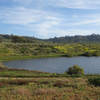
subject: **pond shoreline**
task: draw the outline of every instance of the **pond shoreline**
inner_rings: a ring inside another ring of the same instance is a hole
[[[52,73],[40,71],[30,70],[23,69],[19,69],[7,68],[7,67],[3,69],[0,69],[1,70],[0,73],[0,80],[2,77],[2,79],[6,78],[4,79],[12,77],[10,78],[47,78],[51,77],[52,78],[56,78],[54,77],[58,78],[61,77],[59,78],[63,77],[61,78],[66,77],[64,78],[70,77],[74,77],[72,78],[77,77],[87,78],[94,77],[92,78],[99,77],[100,77],[100,74],[92,74],[78,75],[71,75],[64,73]]]
[[[64,54],[52,54],[50,55],[43,55],[33,56],[35,55],[31,56],[25,56],[21,55],[15,56],[5,56],[7,57],[3,56],[0,56],[0,61],[2,62],[7,61],[20,60],[25,60],[26,58],[26,60],[30,59],[43,58],[47,58],[60,57],[65,57],[69,58],[76,57],[100,57],[100,56],[86,56],[82,55],[76,56],[68,56]]]
[[[22,56],[24,55],[20,56],[5,56],[7,57],[1,56],[0,59],[1,62],[7,61],[20,60],[25,60],[26,58],[26,60],[30,59],[41,58],[45,58],[58,57],[65,57],[65,55],[64,54],[60,55],[54,55],[56,54],[52,55],[44,55],[32,56]]]

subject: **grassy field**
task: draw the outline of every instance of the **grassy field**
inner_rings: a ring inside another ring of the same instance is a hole
[[[100,87],[97,87],[89,84],[87,78],[74,78],[70,77],[64,78],[54,78],[48,77],[50,78],[21,78],[12,78],[0,79],[0,100],[100,100]]]

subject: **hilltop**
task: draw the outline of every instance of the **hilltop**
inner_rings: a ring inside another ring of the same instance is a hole
[[[49,39],[46,40],[49,41],[56,43],[100,43],[100,35],[96,34],[91,34],[93,35],[88,35],[84,36],[80,35],[72,36],[58,37],[57,39],[57,37]]]
[[[5,34],[7,35],[1,34],[0,35],[0,42],[6,42],[21,43],[38,43],[45,42],[43,43],[47,42],[60,43],[100,43],[100,35],[99,34],[85,35],[86,36],[78,35],[72,36],[58,37],[47,39],[40,39],[35,37],[23,36],[11,35]]]

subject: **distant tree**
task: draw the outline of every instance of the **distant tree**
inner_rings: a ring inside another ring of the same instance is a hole
[[[78,65],[73,65],[75,66],[70,67],[66,72],[70,75],[76,74],[79,75],[84,75],[84,71],[82,67],[81,69]]]

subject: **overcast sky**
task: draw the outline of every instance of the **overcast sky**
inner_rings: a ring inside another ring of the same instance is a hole
[[[94,33],[99,34],[100,34],[100,0],[0,0],[0,33],[6,33],[10,34],[12,33],[17,35],[34,36],[40,38],[45,38],[58,37],[68,35],[86,35]]]

